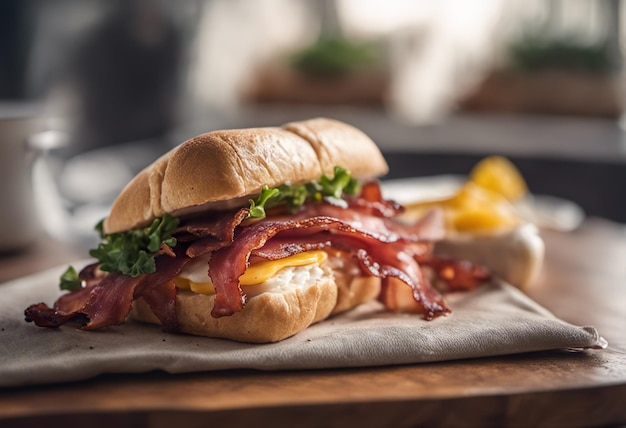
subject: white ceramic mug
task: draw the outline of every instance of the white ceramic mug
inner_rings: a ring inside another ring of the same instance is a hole
[[[29,144],[31,137],[46,130],[46,120],[34,107],[17,104],[0,104],[0,252],[10,251],[22,248],[33,242],[41,232],[41,228],[35,202],[32,180],[32,167],[38,151]]]

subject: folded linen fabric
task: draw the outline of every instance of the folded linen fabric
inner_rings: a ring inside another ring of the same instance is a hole
[[[137,373],[158,370],[174,373],[237,369],[284,370],[396,365],[492,356],[567,348],[601,348],[605,343],[594,327],[578,327],[558,319],[513,286],[497,281],[467,293],[455,293],[445,296],[453,314],[428,322],[415,315],[389,313],[377,302],[372,302],[317,324],[282,342],[260,345],[239,343],[226,340],[164,333],[156,326],[129,321],[125,324],[93,332],[79,331],[70,325],[55,329],[40,328],[24,320],[23,310],[31,304],[43,301],[51,304],[58,296],[57,279],[66,266],[62,266],[0,285],[0,386],[7,387],[84,380],[104,373]]]

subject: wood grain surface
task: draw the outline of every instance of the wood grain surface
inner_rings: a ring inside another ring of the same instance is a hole
[[[626,424],[626,234],[624,226],[592,218],[578,230],[570,233],[546,231],[547,259],[541,278],[527,293],[564,320],[580,325],[594,325],[609,342],[609,349],[581,352],[561,351],[406,366],[332,370],[277,372],[237,371],[180,375],[170,375],[158,372],[136,375],[108,375],[79,383],[0,390],[0,427],[37,425],[54,426],[131,426],[135,427],[210,426],[356,426],[362,427],[385,426],[594,426]]]

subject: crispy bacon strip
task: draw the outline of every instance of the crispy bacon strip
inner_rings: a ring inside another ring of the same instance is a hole
[[[232,240],[233,230],[238,225],[246,218],[249,212],[249,208],[242,208],[234,213],[228,212],[201,217],[197,217],[189,220],[181,224],[172,234],[179,242],[186,242],[202,238],[211,237],[219,241],[225,241]]]
[[[450,312],[445,303],[441,294],[428,282],[415,258],[414,247],[403,242],[381,245],[374,242],[367,242],[368,246],[363,246],[357,252],[357,258],[362,268],[367,270],[371,275],[381,278],[381,292],[379,299],[389,310],[423,313],[425,318],[429,320]]]
[[[310,204],[298,216],[298,218],[320,216],[339,218],[357,228],[366,230],[370,233],[380,234],[382,239],[389,241],[402,240],[417,242],[442,240],[445,236],[445,229],[443,213],[440,209],[434,209],[427,212],[419,221],[412,225],[403,225],[393,219],[382,216],[376,211],[372,211],[362,206],[356,206],[352,209],[348,210],[328,204]]]
[[[439,293],[423,280],[419,267],[414,259],[415,243],[411,241],[405,241],[393,232],[375,233],[360,229],[349,223],[333,217],[318,216],[299,220],[279,219],[268,219],[246,227],[242,227],[233,244],[214,252],[209,262],[209,274],[216,289],[216,299],[212,313],[214,317],[227,316],[242,310],[245,304],[245,297],[238,283],[238,279],[246,270],[251,254],[278,257],[285,253],[293,253],[313,247],[319,248],[327,245],[350,252],[359,260],[362,267],[368,274],[384,278],[392,277],[399,279],[411,288],[415,299],[428,319],[448,312]],[[281,239],[274,246],[271,240],[276,237]],[[401,252],[407,256],[398,257]],[[290,247],[288,241],[293,243]],[[263,250],[269,245],[269,249]]]
[[[85,303],[77,313],[83,315],[88,318],[88,322],[81,326],[81,330],[92,330],[112,325],[123,324],[131,308],[135,288],[144,280],[145,276],[131,277],[118,273],[113,273],[105,277],[98,285],[94,286]],[[58,311],[65,311],[64,308],[59,307]]]
[[[176,258],[163,255],[156,259],[157,269],[155,273],[132,277],[118,273],[111,273],[83,288],[75,292],[62,295],[51,308],[42,303],[31,306],[25,310],[26,321],[33,321],[36,325],[44,327],[57,327],[72,321],[83,321],[80,330],[92,330],[113,325],[122,324],[128,316],[134,299],[144,297],[159,319],[165,322],[164,327],[174,331],[178,325],[170,321],[175,319],[174,294],[170,292],[167,299],[158,298],[154,296],[163,290],[172,279],[179,274],[183,267],[190,259],[183,254],[184,249],[179,249]],[[154,290],[161,287],[160,291]]]
[[[349,199],[349,207],[362,213],[389,219],[384,221],[385,227],[396,232],[403,235],[404,239],[419,241],[427,240],[436,241],[445,238],[445,227],[442,209],[434,208],[427,212],[419,221],[412,225],[400,224],[393,220],[396,216],[404,211],[404,207],[394,201],[383,199],[382,191],[379,182],[375,181],[371,181],[362,186],[362,190],[359,197],[354,197]]]
[[[91,330],[107,326],[119,324],[124,322],[130,310],[135,289],[146,276],[131,277],[118,273],[113,273],[106,276],[96,284],[62,296],[56,301],[52,309],[41,303],[30,306],[25,311],[26,321],[34,321],[36,325],[46,327],[57,327],[71,321],[78,320],[85,320],[80,329],[85,330]]]
[[[197,239],[187,247],[186,255],[192,258],[211,252],[223,247],[231,244],[234,238],[235,228],[248,216],[249,209],[245,208],[238,211],[233,215],[229,213],[221,216],[211,224],[207,224],[203,222],[187,225],[186,233],[193,231]],[[178,238],[177,234],[173,235]]]
[[[177,287],[173,280],[168,281],[145,290],[141,295],[152,311],[160,321],[164,331],[169,332],[175,332],[179,330],[179,326],[176,311],[176,299]]]
[[[135,292],[134,298],[143,297],[153,312],[161,322],[164,330],[171,332],[178,331],[178,324],[176,312],[176,287],[174,282],[174,278],[179,275],[183,268],[191,259],[185,255],[185,251],[183,247],[179,247],[175,249],[176,257],[174,258],[163,256],[156,258],[156,272],[146,275],[146,279]]]
[[[352,209],[358,209],[369,214],[381,217],[392,218],[404,211],[404,208],[399,204],[392,200],[387,200],[383,198],[380,184],[376,181],[371,181],[362,185],[360,195],[357,197],[350,197],[347,199],[349,207]]]
[[[26,322],[33,322],[38,326],[52,328],[65,324],[82,316],[83,315],[77,312],[62,313],[54,309],[49,307],[44,303],[30,305],[24,312]]]
[[[450,291],[466,291],[474,289],[490,279],[492,273],[484,266],[472,263],[466,260],[460,260],[431,256],[418,258],[420,265],[431,267],[436,273],[439,279],[445,282]]]

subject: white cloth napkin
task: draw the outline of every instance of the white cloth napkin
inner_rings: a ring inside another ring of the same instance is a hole
[[[92,332],[78,331],[72,325],[54,329],[40,328],[24,321],[23,311],[28,305],[43,301],[50,305],[59,296],[58,279],[66,265],[0,285],[0,386],[5,387],[82,380],[106,373],[135,373],[159,370],[174,373],[235,369],[280,370],[374,366],[416,363],[491,356],[566,348],[600,348],[604,341],[593,327],[576,327],[556,318],[517,289],[503,282],[495,282],[471,292],[447,295],[446,300],[453,311],[451,315],[428,322],[417,316],[387,313],[376,301],[313,326],[293,337],[278,343],[262,345],[245,344],[224,340],[163,333],[159,327],[130,321],[123,325]]]

